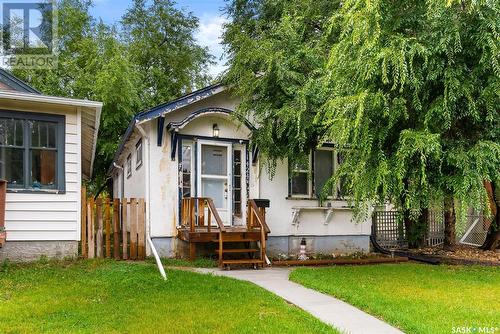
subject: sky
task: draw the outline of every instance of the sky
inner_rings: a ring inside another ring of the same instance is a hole
[[[209,69],[211,75],[215,77],[225,69],[225,59],[221,59],[223,53],[223,49],[220,43],[220,38],[222,31],[222,25],[228,20],[221,11],[225,4],[224,0],[176,0],[177,7],[192,13],[200,19],[200,26],[198,31],[195,36],[200,45],[208,47],[211,54],[215,56],[217,63]],[[132,0],[94,0],[94,6],[91,11],[92,15],[97,18],[101,18],[106,23],[111,24],[119,21],[121,17],[125,12],[127,8],[131,5]]]

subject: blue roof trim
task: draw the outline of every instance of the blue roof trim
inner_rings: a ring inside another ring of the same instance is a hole
[[[136,123],[157,118],[165,114],[209,97],[218,93],[225,89],[223,83],[216,83],[180,97],[174,100],[157,106],[145,111],[141,112],[134,116],[129,125],[121,140],[110,167],[108,170],[108,176],[112,171],[114,166],[113,164],[117,161],[125,146],[125,144],[132,134]]]
[[[221,91],[219,90],[224,87],[222,83],[218,83],[198,90],[180,97],[172,101],[159,105],[148,110],[140,113],[135,116],[139,122],[152,119],[175,110],[211,96]]]
[[[19,92],[22,92],[36,94],[41,94],[41,92],[31,86],[15,76],[10,72],[4,69],[0,69],[0,82],[2,82],[13,89]]]

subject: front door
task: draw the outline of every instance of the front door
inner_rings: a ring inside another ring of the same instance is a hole
[[[198,141],[197,171],[198,169],[197,191],[198,197],[207,197],[212,199],[217,210],[224,224],[227,225],[232,225],[232,198],[232,166],[231,162],[232,154],[232,148],[231,143],[222,143],[214,141],[200,141]]]

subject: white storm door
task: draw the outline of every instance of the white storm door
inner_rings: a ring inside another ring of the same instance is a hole
[[[197,172],[197,191],[198,197],[207,197],[212,199],[224,225],[232,225],[232,167],[232,147],[231,143],[222,143],[214,141],[202,141],[198,141]],[[212,218],[213,224],[217,223]]]

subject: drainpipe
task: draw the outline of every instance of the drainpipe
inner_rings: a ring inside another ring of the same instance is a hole
[[[116,164],[116,162],[113,162],[113,166],[121,171],[121,175],[120,180],[121,178],[120,185],[120,196],[117,198],[123,198],[124,196],[124,169],[123,167]]]
[[[150,159],[150,139],[148,135],[140,124],[136,123],[137,128],[146,141],[146,150],[147,154],[144,168],[146,169],[146,188],[145,192],[146,210],[147,213],[146,218],[146,237],[148,244],[150,247],[161,275],[165,281],[167,279],[165,271],[155,247],[150,236],[150,231],[151,227],[150,220],[150,216],[151,212],[150,207],[150,165],[149,167]]]

